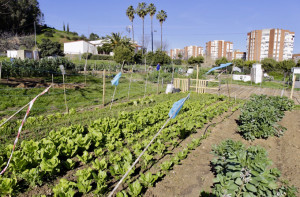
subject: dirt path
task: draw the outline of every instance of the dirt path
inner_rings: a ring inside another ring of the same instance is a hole
[[[236,140],[240,140],[247,145],[259,145],[263,147],[268,151],[269,157],[277,168],[282,172],[282,179],[288,180],[290,184],[294,185],[298,188],[300,188],[300,182],[298,176],[300,173],[300,121],[300,110],[287,112],[280,124],[288,129],[281,138],[272,137],[267,140],[256,140],[252,142],[245,141],[240,135],[236,133],[237,129],[236,121],[240,113],[239,111],[236,112],[230,117],[221,123],[212,128],[210,136],[195,150],[188,155],[188,158],[182,161],[182,165],[177,165],[161,182],[157,183],[156,187],[148,189],[145,196],[159,196],[168,197],[185,196],[198,197],[201,190],[210,191],[213,184],[213,180],[214,176],[210,170],[210,161],[213,157],[211,150],[212,146],[226,139],[230,138]]]

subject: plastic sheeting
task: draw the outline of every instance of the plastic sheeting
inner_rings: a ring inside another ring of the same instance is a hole
[[[215,70],[226,67],[232,64],[233,63],[228,63],[224,64],[220,64],[220,66],[216,67],[213,68],[209,70],[206,74],[207,74]]]
[[[111,82],[113,86],[115,85],[116,87],[119,83],[119,79],[121,78],[122,73],[120,71],[113,79]]]

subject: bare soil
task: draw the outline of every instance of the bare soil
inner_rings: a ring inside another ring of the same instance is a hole
[[[295,186],[300,190],[300,181],[299,177],[300,171],[300,110],[296,110],[291,112],[286,112],[285,116],[279,124],[287,128],[287,130],[281,138],[273,137],[266,140],[260,139],[250,142],[245,140],[236,132],[238,127],[236,122],[241,112],[237,111],[231,116],[211,129],[211,134],[198,148],[190,153],[186,159],[182,161],[182,165],[176,165],[172,171],[161,181],[157,183],[155,187],[147,189],[145,196],[155,196],[172,197],[181,196],[198,197],[201,191],[211,191],[214,176],[211,170],[210,163],[213,157],[211,153],[212,146],[219,143],[224,140],[228,139],[239,140],[243,142],[246,146],[253,145],[258,145],[265,148],[268,152],[269,157],[273,162],[273,166],[279,169],[282,172],[281,179],[288,180],[290,184]],[[199,133],[204,133],[202,129]]]

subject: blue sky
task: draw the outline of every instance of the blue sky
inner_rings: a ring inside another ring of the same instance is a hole
[[[300,36],[300,27],[299,23],[300,15],[300,0],[188,0],[184,1],[180,0],[155,0],[151,1],[123,0],[39,0],[40,7],[45,16],[45,24],[62,30],[63,22],[69,23],[70,31],[75,31],[81,34],[87,35],[92,32],[102,36],[115,32],[120,32],[124,35],[129,36],[125,27],[131,24],[125,13],[128,6],[133,5],[135,9],[139,2],[154,3],[158,10],[165,10],[168,16],[163,26],[163,40],[168,44],[168,49],[175,48],[182,48],[185,46],[196,45],[205,47],[206,42],[212,40],[223,40],[232,41],[234,45],[234,49],[239,49],[246,52],[246,38],[247,32],[257,29],[272,28],[280,28],[289,30],[295,32],[294,53],[300,53],[300,39],[298,39],[298,32]],[[135,39],[141,43],[142,37],[142,20],[136,15],[134,22]],[[150,15],[145,18],[145,43],[149,50],[151,46],[150,31]],[[157,32],[154,33],[154,47],[159,45],[160,41],[160,24],[154,17],[154,28]]]

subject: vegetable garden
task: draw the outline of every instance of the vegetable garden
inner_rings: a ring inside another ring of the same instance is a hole
[[[106,105],[100,108],[87,110],[76,110],[81,97],[96,103],[100,102],[99,93],[102,79],[96,76],[88,76],[88,86],[81,90],[67,90],[67,94],[72,102],[70,113],[55,110],[63,107],[63,97],[59,98],[53,110],[49,111],[46,105],[57,99],[57,94],[62,94],[60,89],[55,89],[41,98],[42,106],[37,105],[38,111],[33,111],[24,126],[24,131],[12,157],[10,158],[13,140],[16,134],[16,129],[21,123],[21,119],[14,119],[0,127],[0,170],[4,169],[10,160],[8,168],[0,177],[0,196],[108,196],[127,172],[159,130],[164,128],[126,177],[113,196],[123,197],[130,196],[150,196],[158,185],[163,184],[179,166],[184,166],[185,160],[189,159],[189,155],[200,149],[201,145],[210,139],[211,129],[234,114],[240,114],[235,121],[236,128],[235,132],[245,141],[224,140],[219,143],[209,147],[215,157],[210,160],[210,166],[214,176],[212,189],[204,191],[199,187],[200,196],[297,196],[297,188],[283,180],[280,173],[282,169],[274,167],[265,147],[254,146],[250,144],[262,139],[267,140],[275,139],[279,141],[289,130],[278,123],[283,119],[286,112],[294,110],[295,106],[293,101],[283,97],[256,95],[252,96],[248,101],[230,98],[223,95],[205,94],[191,94],[190,99],[185,102],[177,116],[166,123],[172,104],[186,96],[186,92],[167,95],[162,94],[147,96],[144,90],[145,86],[144,78],[135,78],[131,100],[127,98],[128,75],[120,79],[118,103],[113,105],[110,111]],[[3,97],[1,106],[1,116],[7,116],[7,110],[24,105],[29,99],[15,99],[11,96]],[[145,80],[150,80],[147,94],[160,92],[153,83],[159,78],[155,72]],[[41,91],[36,88],[29,89],[13,89],[16,94],[34,95]],[[18,67],[15,72],[6,66],[4,71],[17,76],[24,74],[30,76],[30,70],[21,71]],[[83,77],[73,76],[68,80],[83,82]],[[1,93],[9,95],[13,88],[3,89]],[[48,67],[53,72],[58,72],[56,63],[53,67]],[[32,68],[38,71],[40,67],[31,62]],[[108,87],[107,92],[111,95],[114,87]],[[60,76],[55,76],[54,80],[60,80]],[[45,79],[49,79],[49,75],[45,74]],[[109,83],[110,78],[103,79]],[[106,103],[111,102],[107,96]],[[70,69],[76,69],[70,64]],[[114,69],[119,70],[117,65]],[[2,118],[1,123],[6,120]],[[221,122],[216,121],[221,118]]]

